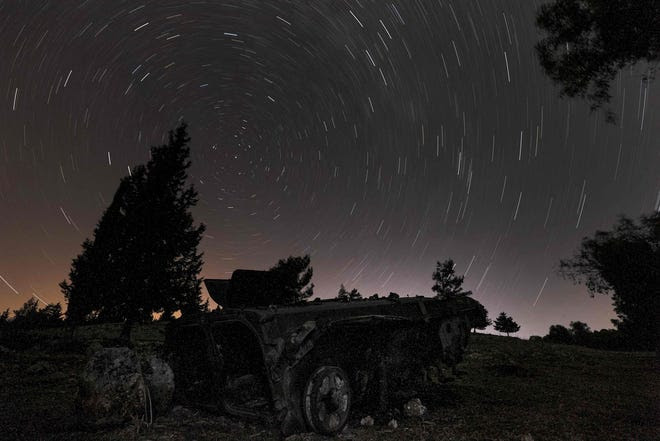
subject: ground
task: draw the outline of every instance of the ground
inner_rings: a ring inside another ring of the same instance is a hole
[[[341,438],[359,440],[609,440],[660,440],[660,367],[654,353],[645,352],[611,352],[522,340],[516,338],[473,334],[464,361],[460,366],[458,376],[437,381],[437,376],[430,374],[428,387],[418,395],[430,411],[423,419],[408,419],[398,415],[399,428],[387,429],[387,421],[377,419],[374,427],[359,427],[359,420],[364,414],[357,415]],[[108,328],[90,327],[75,332],[86,344],[66,344],[53,341],[8,351],[0,349],[0,438],[4,440],[243,440],[279,440],[277,430],[254,421],[244,421],[199,410],[178,407],[166,417],[158,417],[149,427],[138,419],[123,427],[100,428],[87,426],[76,418],[75,399],[78,373],[84,365],[87,342],[108,332]],[[162,326],[146,326],[135,332],[141,350],[154,349],[162,337]],[[318,439],[304,435],[296,440]]]

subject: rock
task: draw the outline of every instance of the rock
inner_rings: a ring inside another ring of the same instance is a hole
[[[115,424],[124,422],[135,416],[144,415],[147,395],[139,361],[135,352],[128,348],[122,347],[120,348],[106,348],[102,349],[91,356],[81,376],[77,401],[83,417],[92,422],[99,424]]]
[[[427,409],[421,402],[421,401],[418,397],[407,402],[404,406],[404,415],[408,417],[422,417],[426,413]]]
[[[150,356],[142,365],[142,371],[144,379],[148,388],[148,400],[150,400],[154,414],[163,414],[167,412],[171,404],[175,386],[174,381],[174,373],[168,364],[163,360],[154,356]]]
[[[534,440],[531,434],[527,433],[527,434],[522,435],[521,440],[522,441],[534,441]]]
[[[363,418],[362,418],[360,422],[360,425],[366,427],[370,427],[374,425],[374,420],[371,416],[367,416]]]
[[[396,419],[391,419],[388,423],[388,428],[393,429],[397,429],[398,427],[398,423]]]

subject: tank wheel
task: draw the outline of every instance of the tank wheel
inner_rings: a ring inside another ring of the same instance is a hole
[[[351,390],[347,374],[341,367],[325,365],[315,370],[309,377],[305,386],[303,398],[303,412],[308,426],[315,432],[327,435],[332,435],[341,431],[348,421],[351,404]]]

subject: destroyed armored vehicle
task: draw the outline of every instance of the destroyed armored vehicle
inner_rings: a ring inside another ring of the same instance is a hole
[[[264,418],[279,425],[284,435],[305,431],[332,434],[342,431],[354,406],[377,406],[382,412],[397,389],[404,387],[407,378],[421,371],[415,369],[441,362],[454,367],[461,359],[469,334],[471,314],[478,303],[470,298],[446,300],[418,296],[401,298],[397,296],[348,301],[319,300],[292,305],[269,305],[269,299],[276,298],[277,280],[270,271],[235,270],[230,280],[204,280],[210,295],[222,308],[195,318],[177,320],[167,328],[165,348],[174,371],[177,398],[187,404],[210,407],[238,416]]]

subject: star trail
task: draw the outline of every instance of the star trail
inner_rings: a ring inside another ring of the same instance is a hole
[[[607,124],[602,113],[589,113],[588,103],[559,98],[558,90],[542,72],[533,49],[540,36],[534,24],[537,1],[355,0],[350,1],[280,0],[108,2],[0,1],[0,299],[0,307],[16,308],[33,295],[46,302],[63,301],[57,284],[68,275],[69,264],[109,203],[121,177],[148,160],[150,146],[164,142],[168,131],[184,118],[191,128],[193,163],[189,176],[201,195],[194,219],[207,225],[203,277],[225,277],[236,268],[266,269],[288,255],[311,254],[316,296],[334,297],[341,283],[364,294],[430,294],[435,261],[454,258],[457,273],[466,275],[465,287],[495,316],[505,310],[522,326],[520,335],[545,334],[550,324],[582,320],[595,329],[609,326],[613,314],[608,297],[589,298],[584,287],[574,286],[555,275],[559,259],[571,255],[582,237],[611,226],[619,213],[634,216],[660,209],[659,96],[652,82],[644,82],[644,65],[621,72],[612,88],[616,124]]]

